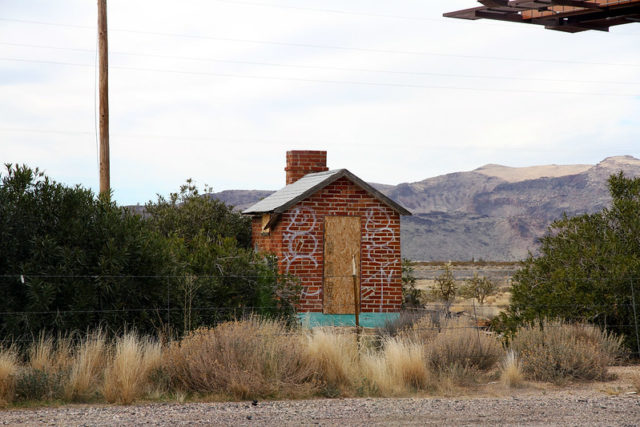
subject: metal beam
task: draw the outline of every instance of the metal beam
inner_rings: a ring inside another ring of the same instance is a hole
[[[495,12],[490,9],[486,9],[484,10],[480,10],[475,12],[477,17],[498,20],[513,22],[523,22],[522,16],[516,12]]]
[[[595,3],[589,1],[577,0],[551,0],[551,5],[568,6],[579,7],[583,8],[588,9],[602,10],[602,7]]]
[[[476,11],[486,9],[483,7],[477,7],[475,8],[465,9],[452,12],[444,13],[443,16],[446,17],[462,19],[475,20],[481,19],[476,15]]]

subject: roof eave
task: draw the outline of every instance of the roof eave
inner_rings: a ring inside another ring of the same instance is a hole
[[[412,216],[411,212],[382,193],[346,169],[340,169],[329,177],[294,198],[275,208],[268,210],[245,210],[242,214],[253,215],[268,213],[275,213],[280,214],[329,185],[341,178],[345,177],[363,189],[372,196],[388,206],[399,214],[405,216]]]
[[[343,169],[344,175],[361,187],[371,195],[385,204],[389,207],[397,212],[401,215],[406,216],[410,216],[413,214],[411,212],[375,188],[347,170]]]

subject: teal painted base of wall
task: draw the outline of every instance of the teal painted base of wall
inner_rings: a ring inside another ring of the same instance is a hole
[[[351,314],[326,314],[315,312],[308,312],[304,313],[297,313],[303,327],[311,328],[321,326],[355,326],[355,316]],[[374,313],[368,312],[359,314],[359,320],[360,326],[368,328],[375,328],[384,326],[387,321],[393,321],[399,317],[399,313]]]

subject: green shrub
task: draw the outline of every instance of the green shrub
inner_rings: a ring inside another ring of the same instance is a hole
[[[435,284],[430,293],[431,299],[441,301],[445,306],[447,313],[448,313],[450,307],[459,291],[459,287],[453,275],[453,268],[451,262],[448,262],[443,265],[444,270],[442,274],[435,278]]]
[[[497,287],[495,283],[486,277],[481,277],[475,272],[474,275],[471,279],[466,279],[465,284],[460,289],[460,295],[469,298],[475,298],[481,306],[483,305],[486,297],[495,294],[497,290]]]
[[[65,376],[62,372],[49,372],[44,370],[36,369],[26,368],[17,376],[15,386],[15,393],[17,400],[36,401],[46,401],[59,398],[63,389],[63,383]]]
[[[299,288],[291,278],[281,275],[273,258],[253,251],[250,247],[250,220],[223,203],[201,195],[190,181],[167,199],[160,196],[156,203],[149,203],[144,218],[81,186],[69,187],[51,180],[40,171],[26,166],[7,165],[6,174],[0,175],[0,288],[0,339],[35,336],[42,331],[52,335],[103,327],[111,334],[133,328],[144,334],[179,334],[201,326],[208,326],[234,318],[238,313],[253,312],[270,316],[287,316],[292,319]],[[49,349],[44,348],[44,359],[51,356]]]
[[[403,298],[402,305],[403,308],[416,308],[422,306],[421,297],[422,292],[416,288],[416,279],[415,275],[414,262],[406,258],[402,258],[402,294]]]
[[[552,224],[545,236],[540,238],[541,245],[537,256],[531,255],[523,262],[513,278],[510,307],[495,320],[494,326],[501,331],[513,333],[520,325],[546,318],[560,318],[572,322],[589,321],[625,337],[627,346],[635,351],[637,347],[635,329],[637,303],[640,299],[640,246],[638,242],[640,231],[640,177],[628,178],[621,172],[609,177],[608,184],[611,200],[610,206],[598,212],[571,217],[564,216]]]

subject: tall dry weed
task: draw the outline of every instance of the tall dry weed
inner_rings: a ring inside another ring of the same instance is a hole
[[[17,376],[19,372],[18,355],[16,349],[11,347],[7,348],[0,348],[0,407],[4,407],[12,402],[14,398],[15,386]]]
[[[315,328],[307,334],[307,343],[306,348],[307,356],[317,368],[317,377],[324,386],[328,396],[350,394],[360,379],[360,372],[358,358],[358,347],[355,335],[335,328]]]
[[[29,347],[28,351],[30,368],[42,371],[50,371],[55,370],[54,365],[54,352],[55,348],[53,338],[43,333],[41,333],[36,341],[33,342]]]
[[[252,317],[245,320],[224,323],[213,328],[196,330],[178,342],[173,343],[167,351],[164,367],[175,385],[185,391],[203,393],[226,394],[238,399],[281,396],[296,396],[309,394],[313,388],[312,376],[315,371],[315,364],[306,355],[301,333],[290,330],[283,322]]]
[[[433,377],[425,362],[422,345],[400,337],[386,339],[383,344],[383,348],[379,351],[366,351],[361,359],[362,371],[367,384],[369,393],[382,396],[390,396],[405,395],[413,391],[426,389]]]
[[[105,334],[100,330],[96,330],[83,338],[73,351],[70,364],[68,371],[68,377],[64,386],[64,395],[65,399],[73,401],[79,401],[88,400],[96,396],[99,392],[103,378],[103,373],[105,364],[107,345]]]
[[[512,350],[508,350],[500,366],[500,377],[501,381],[505,386],[513,388],[521,387],[524,383],[524,377],[518,355]]]
[[[68,369],[72,362],[72,340],[67,336],[60,336],[56,339],[52,336],[42,332],[34,342],[29,347],[27,351],[30,368],[41,372],[54,373],[62,372]]]
[[[107,362],[104,376],[103,395],[108,402],[116,402],[124,404],[129,404],[143,396],[150,381],[150,375],[153,370],[160,366],[162,353],[160,344],[148,337],[140,337],[134,333],[128,333],[116,339],[113,351]]]

